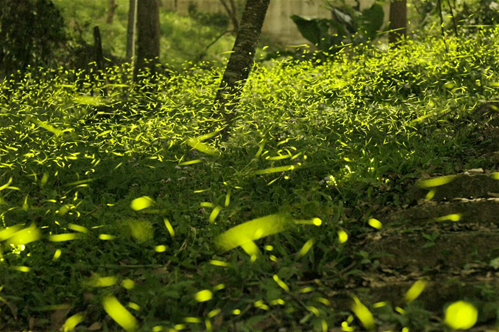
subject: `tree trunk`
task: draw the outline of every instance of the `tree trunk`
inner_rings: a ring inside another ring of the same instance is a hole
[[[221,113],[225,121],[225,127],[222,132],[225,140],[227,138],[229,129],[235,116],[234,110],[240,99],[240,95],[253,65],[254,56],[270,0],[247,0],[243,13],[239,28],[233,49],[214,103],[214,110],[215,114]]]
[[[135,41],[136,37],[137,17],[137,0],[129,0],[128,22],[127,33],[126,61],[132,64],[133,68],[133,60],[135,56]]]
[[[104,67],[104,59],[102,45],[100,30],[98,26],[95,26],[93,30],[94,44],[95,59],[97,66],[98,70],[103,72],[105,68]]]
[[[100,30],[98,26],[95,26],[93,30],[94,42],[95,61],[96,61],[98,72],[97,71],[97,76],[101,81],[105,79],[106,86],[103,91],[105,96],[107,96],[107,78],[104,76],[105,72],[105,61],[103,53],[101,37]]]
[[[108,11],[107,16],[106,23],[111,24],[113,23],[113,21],[115,10],[117,7],[116,0],[108,0]]]
[[[160,50],[160,29],[159,6],[158,0],[140,0],[138,4],[137,17],[138,38],[137,39],[137,60],[134,72],[134,81],[136,81],[139,71],[149,68],[153,75],[156,71],[156,66],[159,62]]]
[[[396,31],[389,31],[389,43],[396,43],[395,47],[398,47],[400,45],[400,41],[406,36],[407,24],[407,0],[393,0],[390,4],[390,14],[389,18],[390,24],[390,30],[396,29]]]

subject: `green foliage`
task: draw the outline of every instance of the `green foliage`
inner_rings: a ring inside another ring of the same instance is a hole
[[[64,44],[67,39],[64,20],[59,11],[50,0],[28,0],[20,2],[16,0],[3,0],[0,9],[0,59],[0,78],[8,76],[18,70],[23,72],[27,69],[28,65],[35,66],[56,66],[59,53],[64,50]]]
[[[227,18],[221,14],[209,14],[197,12],[191,16],[183,16],[167,10],[160,6],[161,38],[160,44],[161,50],[160,59],[161,63],[169,63],[173,68],[182,69],[188,62],[199,63],[203,61],[208,61],[202,65],[207,67],[209,62],[215,65],[220,65],[225,58],[221,53],[231,49],[235,37],[228,35],[224,35],[213,45],[207,48],[210,44],[226,30]],[[93,27],[97,25],[101,31],[103,48],[106,58],[112,58],[112,64],[119,64],[126,56],[126,36],[128,16],[128,0],[117,0],[118,7],[116,8],[115,17],[112,24],[106,23],[107,9],[107,1],[88,0],[54,0],[74,34],[74,49],[72,63],[77,64],[76,68],[80,68],[90,61],[95,61],[89,56],[84,56],[85,50],[90,50],[93,43]],[[113,59],[112,55],[118,59]]]
[[[87,1],[80,1],[52,0],[62,13],[67,23],[71,30],[73,39],[81,40],[83,44],[93,45],[93,26],[100,26],[101,34],[104,51],[107,53],[111,53],[121,58],[125,58],[126,48],[126,37],[128,14],[128,0],[116,0],[115,16],[112,24],[106,23],[108,1],[91,0]]]
[[[459,0],[455,1],[442,1],[442,14],[444,18],[444,27],[448,34],[452,34],[453,24],[454,18],[457,24],[459,34],[467,35],[474,34],[477,26],[486,25],[493,25],[498,23],[498,18],[499,6],[497,2],[493,0],[478,0],[468,1]],[[440,25],[438,3],[436,0],[416,0],[413,5],[415,9],[419,28],[417,34],[423,36],[429,34],[432,25]]]
[[[162,52],[161,61],[170,63],[178,68],[183,67],[188,61],[198,65],[202,59],[219,66],[228,57],[222,53],[233,48],[234,37],[230,35],[224,35],[213,45],[207,48],[213,41],[225,32],[225,28],[221,28],[220,26],[206,25],[201,24],[198,20],[187,16],[181,16],[173,12],[161,12],[161,35],[165,37],[161,41],[161,48]],[[199,41],[193,44],[193,40]],[[203,66],[207,66],[206,62]]]
[[[319,50],[328,53],[334,53],[339,51],[346,44],[360,45],[373,41],[376,37],[383,24],[384,16],[384,12],[382,6],[376,2],[369,7],[361,11],[356,10],[343,1],[341,6],[337,6],[329,5],[334,19],[329,19],[307,18],[296,15],[291,16],[294,22],[297,26],[302,36],[317,46]]]
[[[207,13],[198,11],[197,4],[195,3],[189,3],[188,12],[189,16],[193,18],[201,24],[205,26],[211,26],[218,27],[223,29],[227,29],[229,25],[229,17],[225,14],[219,12],[213,13]]]
[[[85,317],[78,327],[87,331],[94,322],[104,330],[120,329],[102,307],[102,299],[112,293],[141,322],[140,331],[174,329],[206,330],[208,325],[215,330],[276,330],[284,326],[293,331],[329,328],[341,325],[351,313],[334,309],[336,304],[322,299],[335,287],[354,284],[363,270],[379,268],[380,256],[352,249],[338,240],[337,232],[344,229],[352,238],[367,231],[364,221],[384,206],[407,204],[400,195],[412,179],[423,170],[439,173],[493,165],[491,160],[477,158],[479,143],[469,134],[480,130],[472,121],[462,121],[479,100],[496,97],[499,72],[497,40],[484,31],[472,39],[448,39],[449,53],[440,38],[409,42],[394,52],[370,48],[352,49],[353,58],[340,51],[336,61],[276,61],[256,66],[245,87],[230,141],[221,143],[218,136],[200,138],[200,129],[220,121],[211,117],[212,103],[223,71],[195,66],[181,73],[160,72],[157,80],[142,90],[131,83],[131,68],[126,65],[110,67],[102,77],[90,78],[80,71],[36,69],[17,80],[0,81],[0,228],[36,226],[42,236],[37,241],[12,246],[1,232],[0,286],[1,330],[23,330],[32,322],[36,330],[50,330],[56,318],[84,312]],[[222,253],[213,246],[218,234],[252,219],[279,213],[300,221],[279,233],[253,241],[262,256],[255,261],[241,247]],[[397,314],[390,307],[379,313],[373,310],[377,321],[396,323],[395,331],[407,326],[420,330],[430,321],[426,311],[410,303],[405,316]],[[196,303],[195,293],[209,289],[212,299]],[[55,242],[53,235],[78,234],[73,240]],[[147,195],[151,203],[138,207],[131,203]],[[308,218],[321,218],[322,225],[307,224]],[[126,279],[134,280],[133,289],[121,286]],[[192,140],[206,144],[199,150]],[[220,151],[209,155],[202,151]]]
[[[455,18],[461,28],[462,33],[468,35],[477,28],[475,26],[486,25],[493,26],[499,24],[499,5],[496,1],[490,0],[477,0],[470,2],[466,1],[456,1],[454,12]],[[450,29],[450,21],[446,24]],[[448,14],[448,9],[446,9],[444,14]]]

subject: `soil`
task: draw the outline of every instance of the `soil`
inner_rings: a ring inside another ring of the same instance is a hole
[[[426,188],[416,185],[405,194],[414,201],[404,209],[387,211],[383,216],[376,216],[383,224],[383,228],[361,235],[350,244],[352,253],[363,249],[378,261],[371,269],[355,276],[356,281],[346,290],[333,290],[330,295],[338,309],[345,309],[351,302],[350,294],[355,294],[365,305],[387,300],[393,306],[405,307],[404,295],[415,282],[422,279],[427,281],[426,288],[412,304],[428,315],[428,322],[437,321],[436,317],[442,318],[445,307],[453,302],[461,300],[473,303],[479,311],[479,319],[472,331],[499,331],[497,323],[499,308],[499,102],[488,102],[477,107],[466,120],[476,123],[478,130],[471,134],[477,142],[477,151],[490,159],[496,168],[487,170],[479,169],[469,170],[460,174],[454,174],[450,182],[439,186]],[[424,331],[439,331],[436,327],[424,326]],[[389,326],[382,326],[380,330],[395,330]],[[421,327],[412,330],[423,331]]]

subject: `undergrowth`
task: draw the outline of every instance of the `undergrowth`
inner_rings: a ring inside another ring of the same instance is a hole
[[[361,324],[349,317],[352,312],[334,309],[327,297],[328,286],[346,286],[364,267],[365,256],[352,254],[338,234],[356,235],[374,230],[366,223],[382,208],[407,205],[402,194],[420,173],[445,174],[492,163],[478,156],[477,143],[470,138],[477,125],[465,119],[480,101],[494,99],[499,79],[497,39],[480,30],[474,39],[447,39],[448,51],[440,38],[409,42],[399,50],[379,51],[374,48],[357,50],[354,58],[339,54],[332,62],[283,60],[255,66],[243,94],[229,142],[220,142],[219,136],[199,138],[204,127],[222,126],[218,119],[209,118],[212,102],[221,79],[221,69],[206,70],[197,65],[181,73],[164,72],[153,83],[130,84],[131,70],[127,65],[109,68],[103,78],[91,78],[75,71],[34,69],[21,80],[0,82],[0,196],[2,256],[0,267],[2,330],[56,330],[69,316],[78,328],[118,329],[115,320],[130,328],[135,324],[121,304],[138,319],[141,331],[182,330],[248,331],[285,329],[325,331],[329,327]],[[266,224],[282,219],[295,221],[281,231],[266,230],[270,235],[227,251],[217,236],[237,225],[266,216]],[[379,315],[373,310],[377,322],[396,321],[397,312],[385,307]],[[400,327],[423,324],[415,320],[399,320]],[[106,315],[115,309],[122,314],[117,318]],[[420,316],[417,307],[408,308]]]

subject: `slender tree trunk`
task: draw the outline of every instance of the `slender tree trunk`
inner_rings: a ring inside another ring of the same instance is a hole
[[[137,16],[137,0],[129,0],[128,22],[127,33],[126,61],[132,64],[133,68],[133,60],[135,56],[135,42],[136,38]]]
[[[233,28],[233,29],[236,33],[239,29],[239,22],[237,14],[237,8],[235,4],[234,0],[229,0],[230,8],[226,1],[227,0],[220,0],[220,1],[224,7],[231,21]]]
[[[396,29],[396,31],[389,31],[389,43],[396,43],[395,48],[399,45],[401,40],[406,36],[407,26],[407,0],[392,0],[390,4],[390,14],[389,18],[390,24],[390,30]]]
[[[258,43],[270,0],[247,0],[233,49],[228,63],[220,86],[215,99],[214,108],[215,115],[220,112],[224,118],[226,126],[222,132],[225,140],[227,138],[229,129],[235,116],[234,111],[236,106],[240,99],[240,95],[253,65],[256,48]]]
[[[116,4],[116,0],[108,0],[108,11],[107,16],[106,23],[110,24],[114,23],[113,22],[115,11],[115,9],[119,6]]]
[[[94,44],[95,60],[97,64],[97,69],[100,71],[104,71],[104,59],[102,46],[100,30],[98,26],[95,26],[93,30]]]
[[[136,81],[139,71],[148,68],[151,70],[151,74],[156,73],[156,66],[159,62],[160,50],[160,29],[159,6],[158,0],[141,0],[138,2],[137,19],[138,36],[137,41],[137,60],[134,72],[134,81]]]
[[[108,84],[107,77],[103,75],[105,75],[105,61],[103,53],[101,37],[100,30],[98,26],[95,26],[93,30],[94,42],[95,61],[96,61],[98,72],[97,71],[97,76],[100,80],[104,80],[106,84],[103,91],[104,95],[107,96],[107,82]]]

